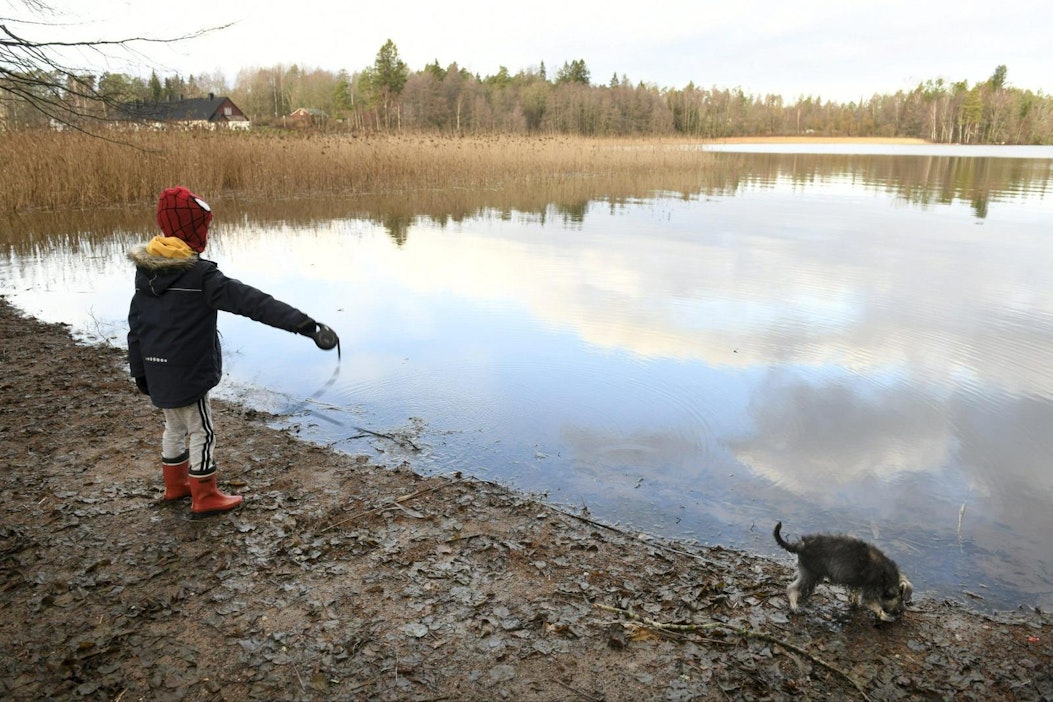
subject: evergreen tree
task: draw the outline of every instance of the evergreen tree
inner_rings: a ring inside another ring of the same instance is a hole
[[[577,83],[585,85],[589,85],[590,81],[590,74],[584,60],[579,59],[569,62],[565,62],[562,68],[558,71],[556,80],[557,84],[570,83]]]
[[[148,83],[150,99],[156,102],[162,100],[163,88],[160,80],[155,72],[151,70],[151,76]]]
[[[382,113],[385,127],[390,127],[393,114],[395,118],[396,126],[401,126],[400,112],[397,100],[408,80],[409,69],[399,56],[398,49],[392,40],[388,39],[378,52],[373,66],[364,72],[364,78],[370,90],[374,105],[379,108],[378,121]]]

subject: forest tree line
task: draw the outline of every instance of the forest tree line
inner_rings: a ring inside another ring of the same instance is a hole
[[[513,74],[501,66],[495,75],[479,76],[453,63],[442,68],[437,60],[414,72],[400,59],[397,47],[389,40],[380,49],[373,64],[355,72],[279,66],[241,70],[232,86],[220,75],[134,77],[117,73],[81,77],[101,99],[98,105],[70,105],[71,113],[106,118],[119,103],[166,101],[215,94],[229,96],[256,126],[290,127],[289,114],[302,107],[326,114],[314,128],[350,131],[426,131],[453,134],[570,134],[588,136],[684,136],[709,139],[756,136],[909,137],[941,143],[986,144],[1053,144],[1053,96],[1009,85],[1006,65],[997,66],[990,77],[975,83],[937,79],[919,83],[914,89],[843,103],[805,95],[790,101],[777,94],[756,95],[739,88],[707,88],[691,83],[682,88],[664,88],[613,74],[606,83],[594,83],[584,60],[567,61],[551,76],[543,64]],[[49,119],[9,96],[0,102],[0,129],[46,126]],[[69,94],[82,97],[83,89]]]

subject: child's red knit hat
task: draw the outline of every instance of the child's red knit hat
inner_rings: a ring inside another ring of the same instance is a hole
[[[160,197],[157,208],[157,223],[166,236],[176,237],[184,241],[195,251],[199,253],[203,252],[207,241],[209,225],[213,216],[209,205],[184,187],[178,186],[164,190]]]

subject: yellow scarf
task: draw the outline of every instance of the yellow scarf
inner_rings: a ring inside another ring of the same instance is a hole
[[[166,237],[161,235],[157,235],[147,244],[146,249],[149,254],[176,259],[183,259],[191,257],[194,253],[187,243],[176,237]]]

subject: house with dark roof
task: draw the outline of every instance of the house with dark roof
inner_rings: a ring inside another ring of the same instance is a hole
[[[240,129],[247,129],[251,126],[248,118],[228,97],[216,96],[210,92],[207,98],[197,98],[148,103],[144,102],[127,103],[119,109],[117,119],[124,122],[131,122],[143,127],[154,128],[174,127],[215,129],[219,128]]]

